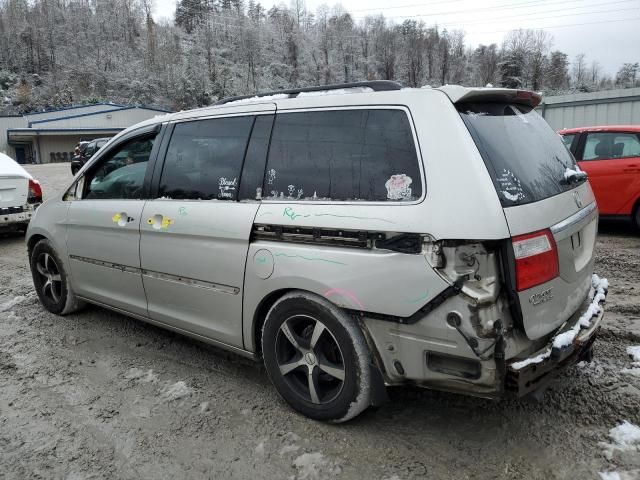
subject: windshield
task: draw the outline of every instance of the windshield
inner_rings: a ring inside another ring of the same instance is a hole
[[[562,140],[533,108],[523,105],[499,103],[468,103],[457,105],[458,110],[473,138],[482,156],[493,181],[503,206],[507,207],[535,202],[562,193],[575,187],[575,183],[565,180],[566,169],[577,170],[575,160],[564,144]]]

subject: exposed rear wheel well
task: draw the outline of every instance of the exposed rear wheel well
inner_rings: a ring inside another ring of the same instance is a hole
[[[31,253],[36,244],[41,240],[45,239],[47,238],[42,235],[40,235],[36,234],[36,235],[31,236],[28,241],[27,246],[29,257],[30,258],[31,257]]]
[[[256,355],[260,357],[262,356],[262,328],[268,312],[278,299],[294,289],[282,289],[273,292],[263,299],[259,305],[254,316],[253,329],[253,334],[255,350]]]

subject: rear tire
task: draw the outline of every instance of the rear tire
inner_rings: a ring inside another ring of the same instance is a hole
[[[64,265],[51,243],[44,238],[38,242],[31,251],[30,265],[35,289],[41,303],[49,312],[60,315],[66,315],[76,311],[85,304],[75,296],[69,282],[69,278]]]
[[[295,410],[312,419],[340,423],[355,417],[371,404],[371,354],[363,334],[354,320],[325,299],[305,292],[298,291],[286,294],[274,304],[267,314],[262,333],[262,348],[265,366],[271,381],[282,398]]]
[[[633,225],[638,232],[640,232],[640,203],[637,204],[632,214],[631,220]]]

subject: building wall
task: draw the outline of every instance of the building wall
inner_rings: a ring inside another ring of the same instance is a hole
[[[0,151],[15,159],[15,145],[8,145],[7,134],[8,129],[29,128],[34,129],[31,147],[27,146],[27,150],[32,151],[38,162],[47,163],[51,161],[53,152],[55,161],[63,157],[54,154],[67,152],[67,159],[80,139],[87,140],[110,135],[83,132],[84,129],[108,129],[112,131],[126,128],[148,119],[164,114],[164,112],[143,107],[124,107],[110,104],[75,107],[54,111],[31,114],[23,116],[0,117]],[[64,131],[47,134],[46,130],[56,130],[57,128]]]
[[[32,122],[31,127],[35,129],[44,128],[48,129],[61,128],[65,129],[92,128],[126,128],[140,122],[162,114],[162,112],[140,108],[130,108],[116,111],[111,111],[104,113],[98,113],[93,115],[65,118],[57,120],[35,123]]]
[[[67,108],[43,112],[31,113],[25,115],[28,122],[39,121],[39,120],[59,118],[75,115],[90,113],[94,113],[107,110],[112,110],[116,108],[122,108],[118,105],[110,104],[93,104],[95,105],[90,105]]]
[[[7,144],[7,130],[11,128],[23,128],[27,127],[27,122],[25,118],[21,116],[9,116],[7,117],[0,117],[0,152],[5,154],[11,157],[11,158],[15,158],[15,152],[14,148]]]
[[[70,161],[75,147],[80,140],[92,140],[92,139],[107,136],[103,134],[104,135],[76,135],[54,136],[39,136],[38,138],[40,154],[42,163],[51,163],[52,161],[56,162],[65,160],[64,153],[67,153],[66,161]]]
[[[548,97],[544,98],[539,110],[550,125],[556,130],[575,127],[603,125],[615,125],[640,124],[640,88],[614,90]]]

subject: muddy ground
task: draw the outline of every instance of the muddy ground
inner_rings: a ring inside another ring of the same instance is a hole
[[[640,237],[624,224],[602,224],[597,249],[597,272],[611,280],[604,327],[595,347],[595,362],[567,369],[540,403],[513,400],[497,402],[412,388],[392,388],[391,402],[375,412],[369,411],[348,424],[336,426],[310,421],[291,411],[276,394],[260,366],[201,343],[93,306],[62,319],[43,310],[33,292],[23,238],[17,235],[0,236],[0,478],[130,479],[233,478],[448,479],[596,479],[599,472],[618,472],[621,478],[640,478],[640,454],[635,449],[615,450],[609,459],[603,452],[609,430],[625,420],[640,426],[640,376],[620,372],[632,366],[625,347],[640,344]],[[70,179],[68,163],[28,168],[43,183],[46,196],[56,191]]]

